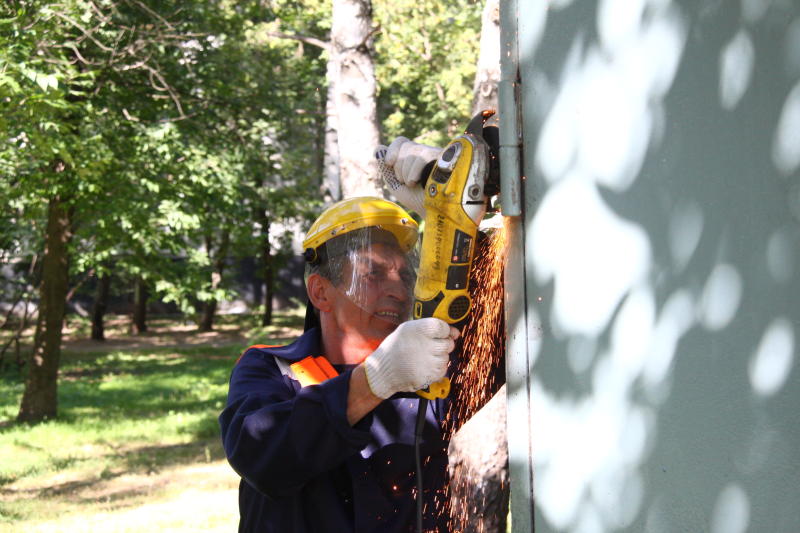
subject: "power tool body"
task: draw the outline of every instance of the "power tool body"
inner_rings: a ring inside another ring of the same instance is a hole
[[[490,110],[474,117],[465,133],[456,137],[447,145],[420,184],[424,191],[424,230],[421,248],[419,269],[414,290],[413,318],[437,317],[449,324],[455,324],[465,319],[471,310],[471,299],[469,293],[469,275],[474,256],[476,239],[479,225],[487,211],[490,196],[498,193],[499,172],[493,135],[491,147],[484,138],[486,121],[495,113]],[[446,377],[417,392],[420,397],[416,424],[415,443],[417,495],[417,532],[423,532],[423,485],[420,447],[428,401],[448,397],[450,390],[450,380]],[[395,175],[384,163],[385,148],[376,153],[383,179],[391,189],[398,190],[401,186]]]
[[[421,260],[414,291],[413,318],[436,317],[450,324],[454,324],[464,319],[470,311],[471,301],[468,290],[470,268],[472,263],[478,226],[486,213],[488,200],[484,191],[489,169],[489,150],[482,138],[466,132],[452,140],[442,152],[423,184],[424,191],[425,223],[420,256]],[[418,391],[419,395],[427,399],[444,398],[449,394],[450,381],[446,378],[430,385],[428,390]]]

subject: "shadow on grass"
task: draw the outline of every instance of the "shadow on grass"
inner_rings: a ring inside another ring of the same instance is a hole
[[[98,509],[134,507],[143,504],[154,491],[188,488],[191,484],[214,483],[229,486],[236,473],[218,462],[224,459],[217,419],[225,404],[230,373],[246,344],[237,343],[224,346],[162,346],[136,349],[118,348],[103,351],[63,350],[58,388],[59,418],[40,424],[19,423],[14,420],[23,388],[24,373],[14,370],[0,371],[0,453],[7,444],[8,469],[0,470],[0,524],[10,521],[57,517],[62,513]],[[302,327],[302,317],[277,315],[274,326],[256,329],[247,336],[255,343],[282,344],[293,341],[299,332],[285,328]]]
[[[103,426],[121,421],[151,420],[172,413],[195,415],[206,412],[216,417],[224,405],[230,373],[237,359],[246,346],[241,344],[222,347],[196,347],[180,349],[161,348],[145,350],[114,351],[102,354],[90,353],[65,353],[59,380],[59,413],[58,422],[66,425]],[[7,372],[0,375],[0,408],[4,407],[8,416],[18,403],[22,390],[21,377],[15,372]],[[0,421],[0,435],[34,426],[10,418]],[[279,339],[270,342],[280,343]]]
[[[30,479],[47,472],[56,472],[88,466],[78,464],[105,456],[116,467],[149,471],[198,460],[206,461],[222,457],[217,418],[225,403],[229,373],[241,350],[234,348],[117,352],[100,357],[81,357],[65,364],[59,386],[59,418],[40,424],[20,423],[12,419],[0,422],[0,447],[8,444],[36,458],[36,467],[26,468],[21,465],[3,473],[0,487],[25,478]],[[0,406],[8,416],[22,390],[14,376],[0,376],[0,384],[14,384],[15,392],[4,386],[0,393]],[[98,447],[99,452],[87,460],[81,448],[87,446]],[[159,441],[173,442],[191,440],[188,444],[159,444]],[[51,447],[54,442],[62,442],[61,446]]]
[[[4,502],[0,501],[0,524],[8,522],[8,523],[12,523],[19,520],[25,518],[25,515],[17,511],[13,504],[7,504]]]
[[[141,474],[152,475],[173,467],[220,460],[225,458],[222,448],[216,441],[206,440],[201,440],[183,444],[157,445],[134,447],[124,450],[117,450],[108,454],[117,467],[105,469],[97,475],[88,479],[74,480],[56,484],[40,489],[30,489],[41,497],[66,496],[72,495],[123,476],[134,474]],[[116,491],[115,494],[122,495],[126,491]]]
[[[115,450],[107,454],[115,466],[107,468],[99,473],[91,473],[80,478],[44,486],[32,486],[22,489],[9,489],[0,487],[0,522],[28,519],[31,513],[9,513],[15,506],[27,502],[49,502],[61,509],[75,509],[76,505],[84,510],[100,503],[105,511],[137,507],[149,499],[156,492],[176,483],[173,472],[166,474],[161,471],[176,467],[215,462],[224,458],[221,446],[216,440],[201,440],[190,443],[167,445],[148,445]],[[180,481],[184,479],[187,486],[191,485],[196,476],[189,472],[179,473],[178,486],[183,486]],[[208,481],[204,479],[198,479],[198,485]],[[231,478],[236,475],[230,470]]]
[[[226,458],[220,442],[216,439],[203,439],[184,444],[145,446],[117,454],[118,464],[124,464],[128,472],[146,473],[151,474],[169,467],[220,460]]]

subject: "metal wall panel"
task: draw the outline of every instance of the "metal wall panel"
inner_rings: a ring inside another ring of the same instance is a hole
[[[800,4],[788,0],[696,1],[644,0],[519,0],[517,17],[523,166],[518,268],[510,267],[507,284],[512,309],[509,330],[509,440],[512,474],[512,519],[515,532],[533,529],[517,490],[532,494],[535,531],[794,532],[800,528],[800,388],[797,365],[800,322]],[[514,293],[524,293],[524,310],[513,310]]]

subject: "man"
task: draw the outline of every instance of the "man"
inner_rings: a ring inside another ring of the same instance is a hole
[[[341,201],[322,213],[306,234],[307,292],[314,313],[309,329],[294,343],[282,347],[254,346],[245,351],[232,372],[227,406],[220,417],[223,442],[230,463],[240,475],[240,532],[406,532],[415,530],[414,428],[418,399],[414,392],[443,377],[459,331],[434,317],[409,322],[414,278],[413,251],[417,238],[417,224],[400,206],[378,198],[365,197]],[[446,446],[438,429],[446,407],[444,399],[430,402],[422,445],[426,501],[425,530],[446,531],[446,518],[436,512],[442,508],[446,465]],[[404,173],[419,173],[420,165],[410,160],[430,158],[432,149],[401,139],[390,147],[388,160]],[[403,183],[414,180],[404,175]]]

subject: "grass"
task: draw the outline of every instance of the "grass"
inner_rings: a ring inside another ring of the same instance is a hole
[[[187,346],[183,336],[175,346],[104,350],[99,347],[70,350],[68,343],[62,357],[59,384],[59,418],[35,425],[14,423],[22,390],[22,378],[16,370],[7,370],[0,375],[0,531],[141,531],[148,530],[235,531],[238,515],[236,504],[237,475],[226,465],[218,434],[217,417],[224,404],[230,370],[242,348],[253,341],[266,342],[285,340],[289,330],[302,324],[298,314],[277,317],[275,328],[243,328],[238,342],[221,346]]]

